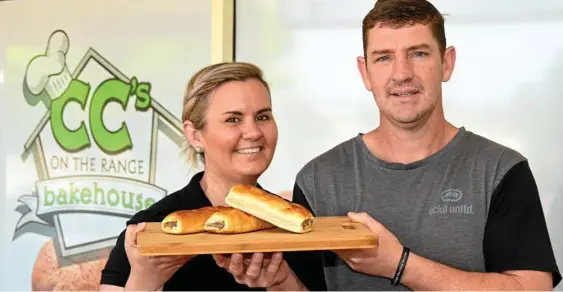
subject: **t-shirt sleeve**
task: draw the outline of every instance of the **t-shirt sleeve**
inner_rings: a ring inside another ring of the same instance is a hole
[[[129,277],[130,271],[130,265],[127,256],[125,252],[124,244],[125,230],[119,236],[114,247],[111,252],[109,256],[105,266],[101,273],[101,280],[100,284],[104,285],[112,285],[122,287],[124,287]]]
[[[488,218],[485,229],[483,248],[487,272],[500,272],[514,270],[531,270],[551,272],[553,276],[553,284],[554,288],[561,280],[561,275],[557,266],[548,231],[536,183],[527,160],[513,166],[502,179],[492,195]]]
[[[308,290],[315,291],[327,291],[326,285],[321,251],[304,251],[300,252],[288,252],[284,253],[284,257],[290,267],[303,284],[307,287]],[[296,184],[293,191],[293,197],[292,202],[299,204],[310,210],[314,214],[301,189]]]

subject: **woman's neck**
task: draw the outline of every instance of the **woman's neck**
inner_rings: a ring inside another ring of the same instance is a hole
[[[202,178],[200,184],[206,196],[210,201],[213,206],[226,206],[225,202],[225,198],[233,185],[238,184],[244,184],[256,186],[257,182],[257,178],[243,177],[234,178],[232,177],[227,177],[211,170],[206,169]]]

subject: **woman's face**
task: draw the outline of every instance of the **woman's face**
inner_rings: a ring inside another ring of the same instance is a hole
[[[206,171],[219,172],[224,175],[237,178],[250,176],[257,178],[269,167],[274,154],[278,137],[277,126],[272,114],[271,106],[271,99],[267,89],[259,80],[250,79],[243,82],[237,81],[228,82],[217,88],[210,98],[206,114],[206,121],[204,129],[198,135],[200,143],[204,150],[205,156]]]

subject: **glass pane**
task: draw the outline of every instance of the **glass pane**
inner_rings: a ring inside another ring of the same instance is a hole
[[[563,77],[563,37],[563,1],[555,0],[528,1],[500,0],[459,1],[438,0],[432,1],[446,16],[448,43],[457,47],[457,63],[452,79],[444,85],[444,104],[447,118],[457,126],[461,126],[519,151],[529,159],[538,183],[558,260],[563,262],[563,227],[559,210],[563,207],[563,168],[563,129],[559,126],[563,121],[559,116],[563,108],[559,85]],[[369,131],[378,125],[378,112],[371,93],[365,90],[356,66],[356,57],[362,55],[361,20],[375,2],[370,0],[357,1],[323,0],[314,1],[286,0],[237,0],[236,60],[253,62],[261,66],[272,85],[275,112],[280,129],[280,139],[275,159],[263,183],[274,191],[290,190],[297,171],[310,159],[360,132]]]
[[[183,137],[180,121],[184,88],[190,76],[211,61],[211,1],[189,0],[169,0],[164,2],[144,0],[129,1],[19,0],[0,3],[0,111],[2,140],[0,176],[6,179],[0,190],[2,216],[0,290],[50,290],[51,280],[61,280],[54,289],[75,290],[97,290],[97,275],[85,275],[63,279],[46,279],[68,262],[85,260],[85,256],[100,257],[101,250],[112,247],[127,218],[166,195],[186,185],[193,172],[182,158],[180,148]],[[86,263],[68,269],[100,271],[103,261]],[[51,267],[46,263],[56,257],[55,248],[62,256]],[[39,271],[44,279],[31,278],[31,273]],[[78,98],[65,104],[65,96]],[[120,129],[120,137],[111,133]]]

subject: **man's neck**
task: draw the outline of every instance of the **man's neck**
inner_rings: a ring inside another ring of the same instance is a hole
[[[257,178],[253,178],[247,177],[240,178],[228,177],[220,173],[213,170],[213,168],[207,168],[200,182],[200,184],[206,196],[210,201],[213,206],[226,206],[225,202],[225,198],[232,186],[236,184],[240,184],[257,185]]]
[[[445,120],[430,123],[430,121],[419,127],[406,129],[394,126],[389,123],[383,123],[375,130],[363,136],[363,141],[374,155],[380,159],[388,162],[401,163],[406,164],[422,160],[441,150],[452,140],[459,130],[454,126]]]

